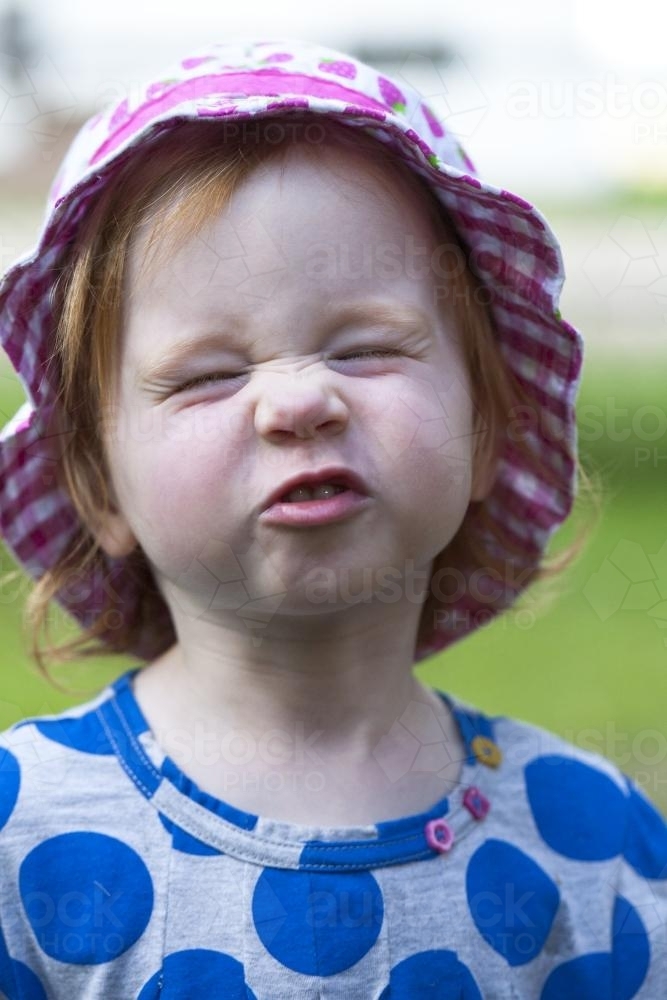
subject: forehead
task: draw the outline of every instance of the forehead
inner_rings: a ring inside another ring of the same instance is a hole
[[[149,276],[139,277],[146,260],[146,246],[153,234],[151,222],[145,223],[131,245],[122,335],[130,344],[130,359],[137,360],[192,336],[227,327],[232,317],[253,343],[278,334],[286,349],[298,349],[297,336],[314,328],[313,319],[332,314],[332,307],[371,298],[435,313],[434,279],[430,268],[435,242],[432,220],[419,193],[401,183],[392,172],[372,165],[363,154],[330,147],[314,156],[295,146],[284,159],[272,159],[252,171],[234,191],[228,203],[193,236],[158,257]]]
[[[156,235],[154,219],[147,218],[135,234],[129,251],[128,286],[136,294],[144,283],[167,288],[184,263],[211,271],[216,263],[230,271],[230,283],[245,261],[249,271],[266,270],[279,263],[293,267],[312,265],[307,273],[314,278],[318,270],[315,257],[322,259],[328,249],[353,254],[362,247],[385,242],[385,251],[397,257],[415,251],[414,240],[418,239],[424,251],[437,235],[433,220],[434,202],[414,175],[393,157],[378,161],[357,150],[340,147],[325,141],[317,144],[296,143],[254,169],[235,186],[222,211],[214,215],[201,211],[212,198],[199,191],[164,204]],[[164,216],[175,208],[182,212],[183,237],[177,246],[161,254],[162,235],[172,233],[172,226],[164,226]],[[187,227],[188,211],[194,220],[197,208],[201,213],[203,226]],[[146,249],[154,253],[155,268],[150,267]]]

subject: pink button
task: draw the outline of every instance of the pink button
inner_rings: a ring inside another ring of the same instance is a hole
[[[466,791],[463,798],[463,803],[477,820],[484,818],[487,814],[490,808],[490,802],[476,786],[470,786]]]
[[[425,831],[426,839],[430,847],[440,852],[445,852],[450,849],[454,841],[454,834],[447,822],[443,819],[440,818],[429,821],[425,826]]]

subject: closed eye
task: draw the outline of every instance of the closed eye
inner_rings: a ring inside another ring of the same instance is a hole
[[[224,381],[229,382],[243,377],[244,373],[212,372],[203,375],[177,386],[174,392],[177,393],[202,385],[218,381]],[[373,350],[352,352],[338,359],[342,361],[350,359],[369,357],[398,356],[401,352],[394,349],[375,349]]]
[[[208,383],[220,380],[225,381],[233,381],[234,379],[242,377],[243,373],[236,374],[221,372],[214,372],[203,375],[177,386],[174,392],[176,393]]]
[[[339,359],[340,360],[345,360],[350,358],[363,357],[394,356],[395,356],[401,353],[399,351],[391,349],[375,349],[375,350],[352,352]]]

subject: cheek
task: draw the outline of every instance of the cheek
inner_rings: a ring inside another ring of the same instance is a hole
[[[239,419],[231,420],[221,414],[221,407],[213,403],[207,406],[194,406],[172,414],[146,413],[142,421],[125,419],[118,427],[114,448],[116,472],[121,500],[143,517],[149,530],[153,530],[152,518],[161,517],[195,520],[203,507],[207,503],[210,517],[210,501],[217,497],[223,509],[225,485],[232,476],[238,475],[239,461],[244,452],[244,441],[247,436],[243,423]]]
[[[378,386],[370,390],[367,405],[373,407],[372,419],[367,423],[388,458],[409,466],[412,461],[421,469],[432,463],[438,467],[442,466],[441,458],[451,463],[452,472],[459,471],[461,466],[470,467],[474,448],[473,425],[473,406],[466,382],[456,377],[447,382],[435,379],[397,379],[389,388]]]
[[[384,452],[383,471],[385,478],[393,478],[392,489],[398,507],[403,511],[405,530],[417,547],[426,544],[438,551],[450,542],[464,518],[470,501],[472,485],[474,441],[473,430],[473,408],[467,384],[458,377],[447,382],[443,380],[405,380],[390,397],[371,425],[374,429],[380,449]],[[419,509],[419,516],[415,519],[415,502]]]

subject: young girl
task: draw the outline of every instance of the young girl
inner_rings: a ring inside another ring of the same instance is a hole
[[[557,310],[564,273],[558,242],[543,217],[527,202],[480,179],[465,152],[416,91],[341,52],[297,40],[244,40],[209,47],[83,125],[54,181],[39,246],[7,271],[0,289],[0,333],[29,398],[0,436],[0,523],[8,549],[37,582],[26,608],[37,666],[115,652],[137,663],[92,699],[60,713],[22,720],[0,735],[0,992],[11,1000],[91,998],[375,998],[659,998],[667,991],[667,825],[640,789],[611,762],[522,721],[485,713],[415,679],[411,667],[509,609],[527,587],[563,568],[543,562],[550,537],[571,511],[579,475],[574,405],[581,365],[581,338]],[[38,650],[37,634],[55,600],[81,628],[69,644]]]

